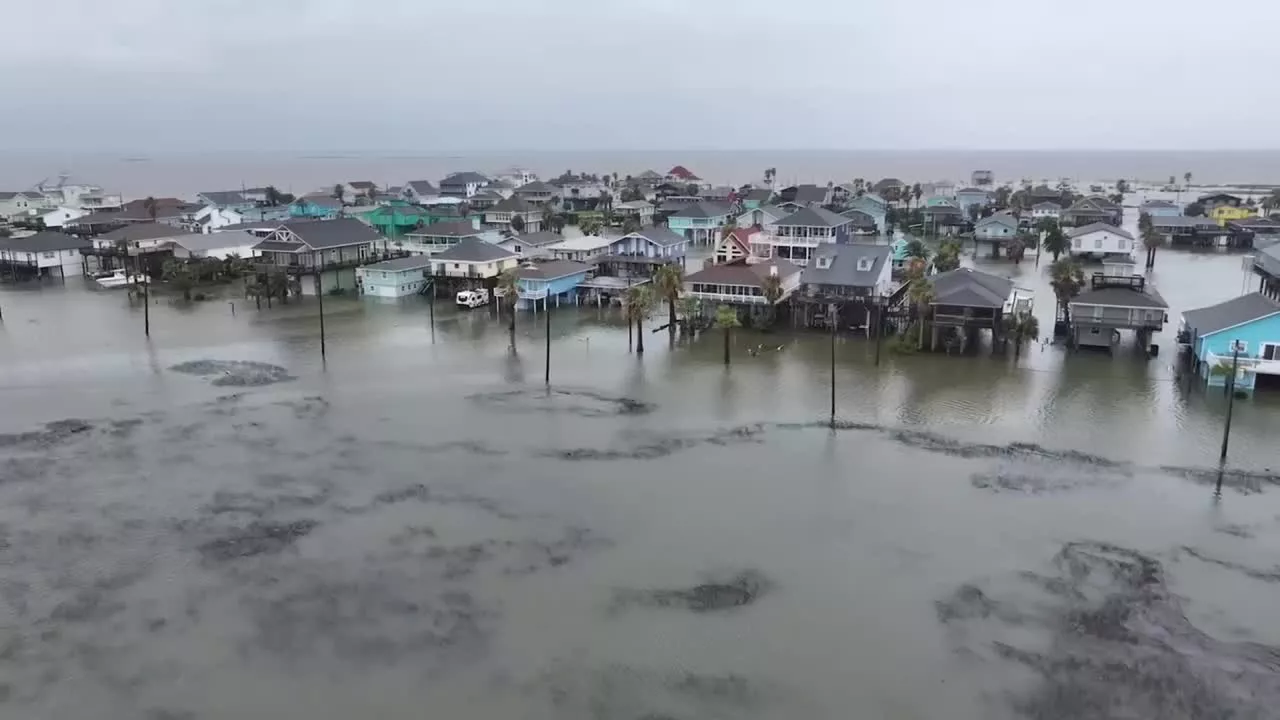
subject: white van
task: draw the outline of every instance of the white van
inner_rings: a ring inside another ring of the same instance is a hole
[[[458,292],[456,296],[456,303],[459,307],[474,308],[489,304],[490,299],[488,289],[477,289],[475,290],[467,290]]]

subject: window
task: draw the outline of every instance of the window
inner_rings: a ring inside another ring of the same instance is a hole
[[[1126,250],[1128,249],[1127,245],[1127,241],[1124,239],[1120,239],[1118,243],[1119,250]]]
[[[857,270],[863,272],[869,271],[872,269],[874,262],[872,258],[865,258],[859,258],[857,265]]]
[[[1260,346],[1260,356],[1266,360],[1280,360],[1280,343],[1262,343]]]
[[[1095,238],[1095,249],[1101,249],[1103,245],[1103,241],[1101,238],[1097,238],[1096,240]]]
[[[1073,247],[1076,249],[1081,249],[1082,245],[1082,242],[1080,238],[1075,238],[1073,241]]]

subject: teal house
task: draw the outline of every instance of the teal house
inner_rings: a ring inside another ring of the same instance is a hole
[[[539,305],[545,310],[552,306],[559,306],[562,300],[576,302],[576,290],[587,277],[594,266],[586,263],[566,260],[550,260],[536,263],[527,263],[519,267],[516,272],[518,288],[517,308],[537,310]]]
[[[863,195],[855,197],[849,204],[850,209],[859,210],[871,217],[875,224],[878,232],[885,233],[888,208],[888,202],[874,193],[864,193]]]
[[[1211,306],[1184,312],[1178,335],[1179,343],[1191,347],[1196,373],[1207,385],[1221,387],[1227,383],[1233,362],[1233,351],[1238,351],[1235,387],[1244,390],[1260,388],[1280,389],[1280,301],[1259,293],[1251,293]]]
[[[335,197],[315,196],[306,196],[299,198],[289,205],[289,213],[292,218],[299,219],[333,219],[341,216],[343,208],[342,202]]]
[[[725,225],[732,211],[729,205],[712,202],[696,202],[685,205],[667,219],[667,225],[670,230],[694,243],[714,245],[720,240],[720,228]]]
[[[356,268],[357,285],[363,295],[391,299],[426,293],[431,287],[430,269],[431,261],[426,254],[396,258]]]

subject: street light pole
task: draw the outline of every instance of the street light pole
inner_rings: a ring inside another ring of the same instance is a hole
[[[548,298],[544,298],[544,311],[546,328],[545,365],[544,381],[549,388],[550,382],[551,356],[551,318],[547,301]]]
[[[835,366],[836,348],[837,306],[834,302],[829,305],[829,321],[831,329],[830,336],[830,428],[835,429],[836,413],[836,373]]]
[[[1225,463],[1228,453],[1228,447],[1235,393],[1235,381],[1237,375],[1240,343],[1237,339],[1232,345],[1233,355],[1232,367],[1228,383],[1228,404],[1220,455],[1220,463]],[[1218,482],[1220,491],[1221,475]]]

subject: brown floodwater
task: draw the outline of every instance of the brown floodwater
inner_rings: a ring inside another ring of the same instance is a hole
[[[141,310],[123,295],[68,285],[0,287],[0,716],[76,718],[817,718],[1269,718],[1280,701],[1278,500],[1280,405],[1264,396],[1237,402],[1223,498],[1212,496],[1226,398],[1175,382],[1172,336],[1180,310],[1230,298],[1246,280],[1236,256],[1162,252],[1154,280],[1173,307],[1158,358],[1082,353],[1032,344],[1021,356],[875,356],[865,338],[837,341],[837,429],[828,428],[829,344],[824,334],[740,334],[728,369],[716,334],[669,347],[666,333],[648,334],[644,356],[631,353],[615,310],[561,309],[553,314],[552,388],[543,387],[543,315],[520,314],[517,355],[508,352],[506,327],[483,312],[438,307],[433,341],[425,303],[326,299],[327,361],[321,364],[314,300],[258,311],[236,297],[183,307],[157,296],[146,341]],[[1031,261],[988,265],[1035,289],[1042,329],[1052,328],[1052,293]]]

